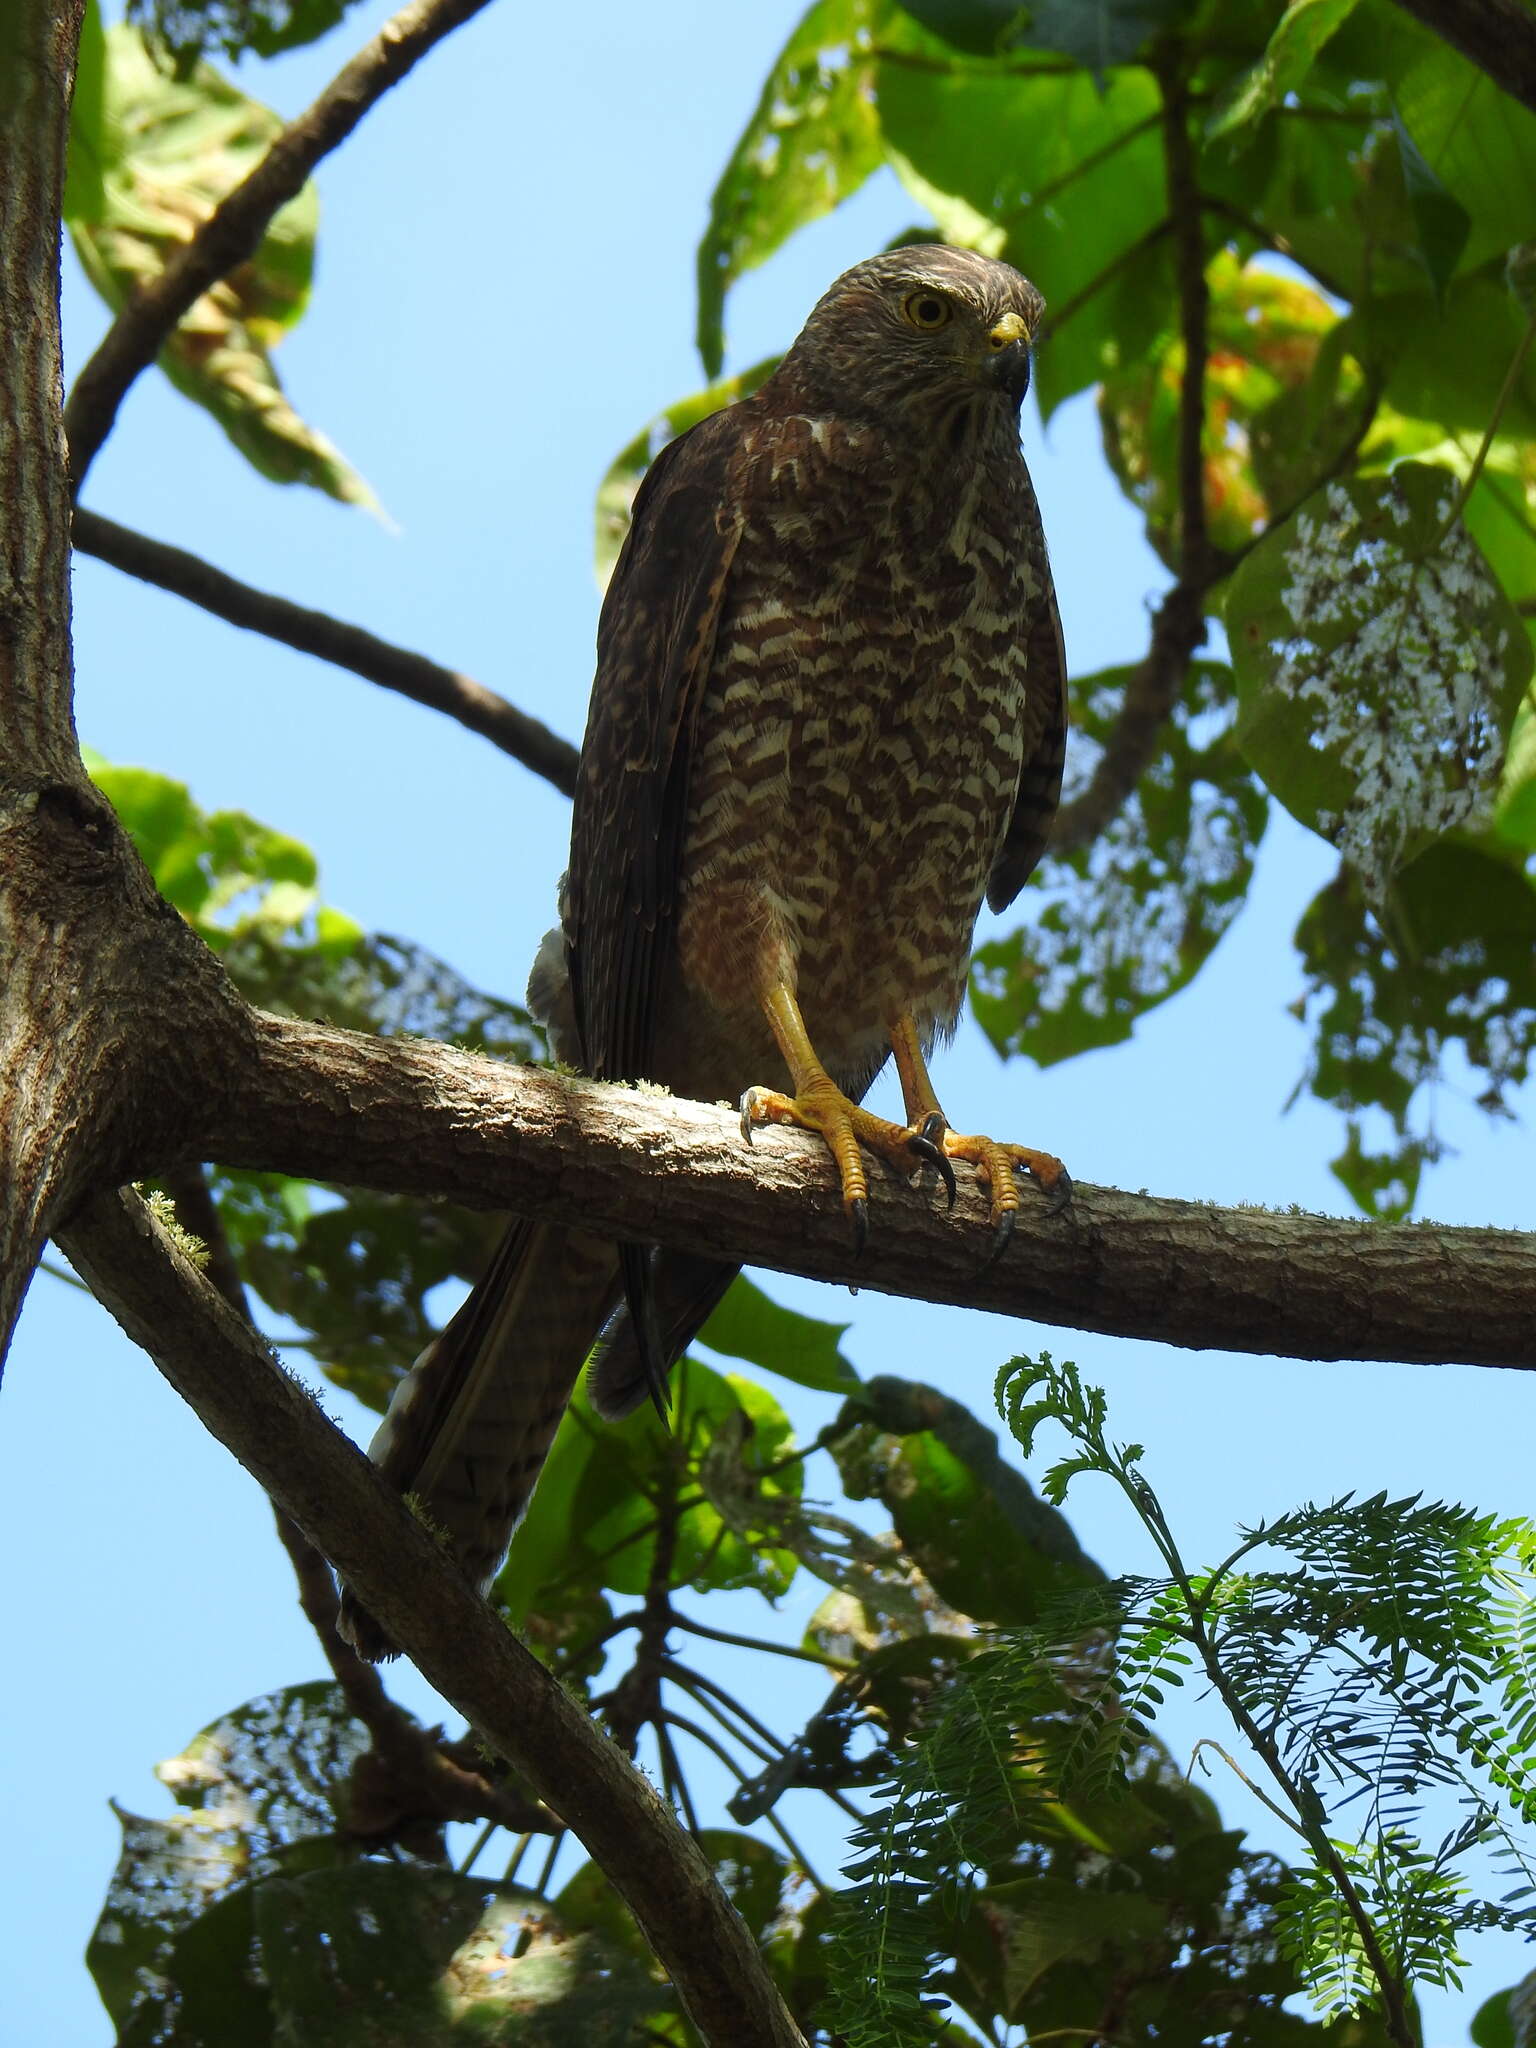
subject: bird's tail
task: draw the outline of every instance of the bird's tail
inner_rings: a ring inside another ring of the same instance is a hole
[[[467,1577],[484,1589],[493,1580],[549,1450],[581,1366],[617,1303],[620,1287],[615,1247],[606,1241],[550,1225],[518,1220],[507,1231],[479,1285],[397,1388],[369,1454],[446,1544]],[[372,1660],[392,1654],[396,1648],[373,1617],[344,1588],[340,1626],[347,1640]]]

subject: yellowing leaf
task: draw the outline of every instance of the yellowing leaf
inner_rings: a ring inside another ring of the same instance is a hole
[[[154,277],[261,158],[284,124],[274,112],[247,98],[204,62],[182,80],[159,69],[137,31],[120,25],[108,31],[101,97],[74,136],[74,166],[67,203],[70,234],[88,276],[112,309],[119,310]],[[310,287],[319,204],[312,185],[276,214],[254,257],[195,301],[159,355],[161,367],[180,391],[212,414],[252,465],[275,482],[305,482],[342,501],[378,510],[373,494],[327,438],[298,415],[284,393],[269,353],[304,311]]]

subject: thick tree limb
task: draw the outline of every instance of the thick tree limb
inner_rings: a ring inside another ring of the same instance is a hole
[[[457,1573],[372,1465],[328,1422],[303,1388],[283,1372],[263,1343],[171,1243],[136,1196],[118,1194],[101,1199],[75,1220],[61,1242],[94,1291],[208,1426],[347,1579],[425,1674],[495,1751],[507,1757],[573,1829],[625,1898],[705,2041],[723,2048],[805,2048],[750,1934],[723,1894],[705,1857],[644,1780]]]
[[[75,547],[124,572],[181,596],[231,623],[341,667],[449,717],[488,740],[568,796],[574,793],[577,749],[540,722],[472,678],[376,637],[365,629],[243,583],[190,552],[150,538],[92,512],[76,508],[73,529]]]
[[[207,289],[253,255],[274,214],[299,192],[318,162],[351,133],[371,107],[441,40],[480,10],[488,0],[411,0],[350,61],[307,111],[283,130],[254,169],[225,198],[158,275],[126,305],[79,376],[63,415],[76,493],[110,430],[122,399],[137,376],[150,365],[178,322]]]
[[[1536,112],[1536,16],[1518,0],[1398,0],[1399,5],[1479,68],[1504,91]]]
[[[1070,1209],[1056,1217],[1028,1199],[1007,1258],[987,1270],[987,1206],[969,1175],[951,1214],[931,1186],[878,1183],[868,1249],[855,1259],[826,1149],[805,1135],[774,1128],[745,1146],[732,1112],[497,1063],[423,1041],[382,1041],[305,1022],[257,1017],[255,1036],[198,1140],[201,1153],[226,1163],[529,1212],[615,1235],[917,1298],[981,1308],[1053,1324],[1180,1345],[1322,1359],[1348,1358],[1536,1366],[1536,1234],[1418,1224],[1396,1226],[1143,1197],[1080,1185]]]

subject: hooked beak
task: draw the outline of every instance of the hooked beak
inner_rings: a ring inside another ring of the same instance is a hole
[[[1028,387],[1030,375],[1030,330],[1023,316],[1017,312],[1009,312],[1001,317],[986,336],[987,353],[986,368],[989,379],[1005,390],[1016,400],[1021,400]]]

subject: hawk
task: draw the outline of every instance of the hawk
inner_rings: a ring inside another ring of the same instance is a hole
[[[908,1176],[927,1165],[954,1191],[954,1161],[969,1162],[989,1189],[997,1249],[1013,1225],[1020,1168],[1061,1201],[1071,1184],[1054,1156],[950,1129],[928,1078],[928,1052],[956,1026],[981,899],[999,910],[1012,901],[1043,853],[1059,797],[1065,742],[1065,659],[1039,511],[1019,443],[1019,416],[1043,300],[1008,264],[934,245],[876,255],[837,278],[768,382],[667,445],[647,473],[604,605],[558,930],[545,939],[528,992],[558,1057],[599,1080],[652,1080],[695,1100],[740,1099],[744,1132],[770,1121],[819,1131],[833,1154],[856,1241],[867,1231],[869,1154]],[[732,1280],[734,1267],[529,1219],[513,1221],[484,1278],[397,1391],[371,1453],[402,1490],[416,1494],[471,1579],[490,1584],[586,1358],[597,1411],[618,1418],[655,1392]],[[861,1098],[893,1055],[907,1121],[875,1117]],[[389,1647],[367,1616],[348,1607],[358,1647],[382,1655]]]

